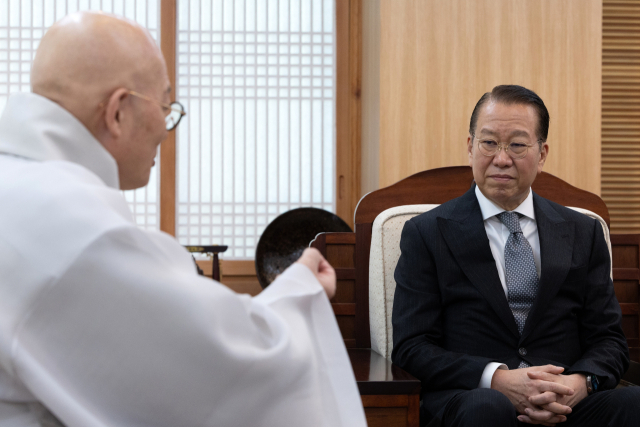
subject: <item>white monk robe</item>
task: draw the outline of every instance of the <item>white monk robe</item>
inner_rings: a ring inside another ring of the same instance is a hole
[[[148,426],[159,427],[215,426],[219,427],[296,426],[358,427],[367,425],[352,369],[328,298],[310,269],[298,263],[291,267],[257,297],[236,294],[226,287],[196,274],[191,255],[169,235],[138,229],[119,189],[116,162],[77,119],[57,104],[35,94],[20,94],[10,97],[0,121],[0,173],[0,427],[64,425],[82,427]]]

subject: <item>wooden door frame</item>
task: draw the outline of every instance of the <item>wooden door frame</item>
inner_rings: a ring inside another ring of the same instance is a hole
[[[336,0],[336,161],[336,213],[353,228],[355,209],[361,195],[361,129],[362,125],[361,104],[362,64],[362,0]]]
[[[176,129],[168,133],[168,138],[161,145],[160,154],[160,230],[175,236],[176,200]],[[161,23],[160,34],[160,46],[166,62],[171,88],[171,101],[175,101],[176,93],[176,52],[177,0],[161,0],[160,19]]]

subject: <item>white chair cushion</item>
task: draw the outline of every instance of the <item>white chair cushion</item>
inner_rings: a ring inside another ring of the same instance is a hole
[[[391,318],[396,283],[394,279],[395,268],[400,255],[400,244],[401,233],[406,221],[424,212],[431,210],[439,205],[430,204],[426,205],[407,205],[391,208],[384,211],[377,216],[373,224],[370,257],[369,284],[369,312],[372,349],[386,358],[390,359],[393,341]]]
[[[370,257],[369,284],[369,308],[371,343],[372,349],[390,360],[393,347],[393,334],[391,318],[396,284],[394,277],[395,270],[400,254],[400,240],[402,230],[406,221],[420,214],[439,206],[434,204],[426,204],[422,205],[407,205],[391,208],[384,211],[377,216],[373,224]],[[574,210],[596,219],[601,223],[611,257],[611,246],[608,227],[602,218],[593,212],[584,209],[571,207]]]

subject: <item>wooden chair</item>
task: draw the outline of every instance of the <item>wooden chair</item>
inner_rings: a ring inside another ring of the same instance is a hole
[[[441,204],[465,193],[471,186],[473,179],[471,168],[463,166],[429,170],[415,174],[388,187],[377,190],[366,195],[360,200],[355,212],[355,233],[323,233],[317,236],[311,246],[318,248],[336,269],[338,284],[337,292],[332,303],[345,343],[350,353],[370,427],[375,425],[394,410],[397,416],[395,421],[387,425],[417,425],[419,392],[416,387],[417,380],[371,350],[369,310],[369,262],[373,222],[381,212],[396,206],[423,204]],[[640,235],[611,235],[614,283],[623,314],[623,326],[633,360],[640,362],[639,346],[640,320],[638,313],[640,298]],[[543,172],[534,182],[533,190],[543,197],[564,205],[586,209],[600,215],[609,226],[609,214],[605,203],[596,195],[579,189],[552,175]],[[387,372],[386,376],[372,376],[372,365],[378,366],[377,372]],[[640,378],[624,377],[629,383],[640,384]],[[630,374],[639,371],[635,365],[629,370]],[[376,386],[371,388],[372,381],[376,381]],[[369,365],[363,365],[365,359]]]

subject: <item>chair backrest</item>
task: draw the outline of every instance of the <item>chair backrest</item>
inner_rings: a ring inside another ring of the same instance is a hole
[[[604,232],[604,236],[606,241],[610,256],[611,264],[611,268],[610,275],[613,281],[613,257],[611,239],[610,235],[610,231],[604,219],[595,213],[586,209],[570,206],[566,206],[572,209],[597,220],[600,224]]]
[[[347,348],[371,348],[370,313],[369,297],[370,257],[373,223],[377,216],[385,210],[396,206],[422,204],[440,204],[461,195],[470,188],[473,180],[472,170],[468,167],[449,167],[420,172],[388,187],[369,193],[360,200],[355,216],[355,233],[320,233],[312,243],[330,262],[335,268],[338,281],[337,292],[331,303]],[[640,362],[640,318],[639,314],[640,296],[640,234],[612,234],[611,241],[613,274],[615,287],[622,314],[622,325],[629,347],[631,359]],[[572,186],[557,177],[543,172],[537,177],[532,189],[541,196],[566,206],[577,207],[594,212],[602,219],[601,223],[608,224],[609,216],[605,203],[596,195]]]
[[[369,265],[369,319],[371,339],[371,348],[390,360],[393,347],[393,330],[391,321],[394,295],[396,286],[394,271],[400,255],[400,249],[399,245],[402,231],[405,222],[418,215],[439,206],[438,204],[425,204],[421,205],[410,205],[400,206],[388,209],[379,214],[373,223]],[[606,222],[598,215],[586,209],[570,207],[572,209],[598,220],[601,224],[611,257],[611,246],[609,232]]]
[[[456,166],[428,170],[414,174],[392,185],[372,192],[362,197],[355,211],[355,257],[354,261],[355,291],[355,312],[353,325],[349,327],[355,339],[354,346],[358,348],[371,348],[369,317],[369,261],[373,222],[378,215],[385,210],[397,206],[419,204],[441,204],[465,193],[473,184],[473,173],[469,166]],[[537,194],[548,199],[566,206],[575,206],[595,212],[609,225],[609,214],[605,203],[597,195],[575,187],[559,178],[543,171],[536,179],[532,187]]]
[[[428,170],[413,175],[388,187],[377,190],[366,195],[360,200],[355,212],[355,233],[320,233],[310,245],[320,250],[335,267],[338,280],[338,291],[332,302],[333,308],[346,345],[350,348],[371,348],[371,341],[369,311],[369,264],[373,223],[377,216],[387,209],[398,206],[420,204],[441,204],[465,193],[472,186],[473,176],[470,166],[460,166]],[[608,224],[609,216],[605,203],[596,195],[572,186],[557,177],[543,172],[537,178],[533,185],[533,190],[543,197],[568,206],[575,206],[595,212]]]
[[[380,213],[373,223],[371,247],[369,263],[369,307],[371,343],[371,348],[389,360],[393,346],[393,334],[391,318],[396,283],[394,277],[394,271],[400,255],[400,238],[405,222],[418,215],[439,206],[438,204],[427,204],[423,205],[408,205],[391,208]]]

